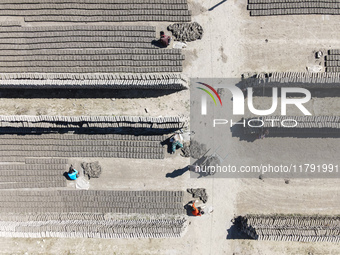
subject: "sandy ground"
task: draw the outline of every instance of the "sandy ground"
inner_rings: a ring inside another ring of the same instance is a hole
[[[335,214],[339,213],[339,179],[292,179],[288,185],[281,179],[203,179],[191,179],[188,172],[176,178],[165,178],[166,174],[185,167],[190,161],[177,155],[162,160],[98,159],[104,168],[103,178],[90,181],[91,189],[166,189],[173,190],[200,187],[206,188],[209,195],[208,205],[214,208],[213,214],[205,217],[189,218],[191,223],[185,236],[180,239],[127,239],[112,240],[94,239],[30,239],[16,238],[8,239],[0,238],[0,254],[153,254],[211,254],[260,255],[303,254],[340,254],[339,244],[326,243],[269,242],[248,240],[227,240],[228,230],[231,226],[231,219],[237,215],[251,213],[276,213]],[[228,0],[210,11],[207,10],[221,1],[218,0],[189,0],[194,20],[203,26],[205,32],[202,40],[189,43],[185,51],[184,74],[190,77],[238,77],[245,72],[289,71],[304,71],[307,65],[315,64],[311,57],[314,50],[333,48],[340,48],[340,35],[336,29],[340,20],[339,16],[315,16],[250,17],[244,0]],[[117,97],[77,99],[57,98],[19,99],[6,97],[0,99],[0,114],[105,115],[125,115],[168,116],[189,115],[189,90],[149,98],[142,96],[131,98]],[[242,141],[230,135],[227,145],[236,148],[232,159],[237,163],[247,162],[251,164],[261,159],[268,163],[277,163],[291,160],[292,145],[295,153],[294,160],[309,159],[315,156],[319,160],[332,160],[338,163],[338,141],[334,139],[320,139],[274,138],[252,143]],[[313,98],[309,105],[314,114],[340,115],[339,99],[328,98]],[[270,105],[270,99],[256,98],[256,105]],[[167,24],[157,24],[159,30],[165,28]],[[265,159],[260,156],[267,152]]]

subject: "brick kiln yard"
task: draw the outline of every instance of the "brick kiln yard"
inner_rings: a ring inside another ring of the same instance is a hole
[[[138,220],[134,213],[146,213],[134,205],[138,198],[145,197],[144,203],[157,206],[143,218],[147,223],[152,217],[160,220],[164,211],[163,204],[169,205],[170,216],[165,216],[165,220],[177,220],[174,230],[162,225],[164,238],[82,238],[77,235],[73,238],[36,238],[12,237],[0,238],[0,254],[242,254],[339,254],[340,248],[338,243],[322,242],[303,242],[263,241],[240,239],[227,239],[228,231],[232,225],[231,221],[235,216],[250,214],[266,214],[339,215],[339,179],[291,179],[288,185],[283,179],[194,179],[189,177],[189,171],[175,178],[166,178],[166,174],[189,165],[189,160],[180,156],[178,151],[175,155],[170,155],[146,138],[141,142],[149,142],[151,148],[164,157],[163,159],[152,159],[148,150],[131,152],[129,156],[109,151],[94,150],[105,142],[126,141],[138,144],[132,137],[108,136],[91,143],[86,135],[73,134],[74,139],[55,137],[52,133],[38,137],[30,136],[36,143],[32,145],[28,138],[9,134],[0,138],[2,158],[10,158],[23,165],[25,159],[25,167],[12,166],[7,172],[14,171],[35,175],[45,165],[58,165],[66,168],[72,163],[79,170],[81,162],[99,161],[103,171],[99,179],[90,179],[90,189],[82,193],[72,193],[78,200],[72,201],[79,207],[66,207],[65,192],[75,192],[74,183],[68,182],[66,187],[32,189],[24,191],[8,190],[9,184],[5,182],[1,184],[1,219],[11,221],[37,220],[36,218],[28,219],[20,213],[37,211],[43,215],[45,211],[44,203],[49,204],[48,219],[53,220],[53,213],[62,214],[61,220],[80,220],[83,212],[88,211],[95,222],[104,221],[104,226],[99,232],[104,231],[108,220]],[[202,25],[204,32],[203,39],[192,42],[182,52],[184,56],[182,74],[188,77],[239,77],[246,72],[304,72],[307,66],[315,65],[314,52],[318,50],[340,49],[340,34],[337,29],[340,19],[340,15],[311,15],[250,17],[246,0],[226,1],[208,11],[220,1],[188,0],[193,20]],[[167,91],[138,90],[134,91],[96,90],[89,96],[86,92],[67,90],[32,91],[12,89],[1,89],[0,115],[101,116],[182,117],[186,120],[189,116],[189,90]],[[226,144],[234,150],[228,157],[235,164],[254,164],[260,161],[272,164],[313,160],[314,163],[330,162],[338,164],[339,150],[339,138],[317,138],[275,137],[248,142],[230,134]],[[178,208],[180,217],[185,215],[179,206],[191,200],[189,194],[179,192],[191,188],[206,188],[209,197],[207,203],[215,208],[213,214],[203,217],[187,217],[189,223],[182,237],[168,238],[167,234],[179,235],[183,226],[174,214]],[[322,92],[322,96],[315,95],[307,105],[314,115],[340,115],[340,106],[338,97]],[[148,22],[124,20],[120,22],[101,13],[103,22],[94,22],[90,25],[117,26],[155,26],[156,30],[149,33],[147,41],[161,30],[165,30],[172,21],[160,22],[156,19]],[[32,15],[23,23],[23,14],[19,12],[20,17],[2,17],[0,21],[17,21],[24,26],[55,26],[54,21],[62,22],[60,16],[49,13],[50,20]],[[63,168],[51,167],[38,183],[57,182],[56,173],[61,173]],[[14,68],[11,72],[43,72],[44,64],[40,66],[5,67]],[[267,106],[271,102],[269,97],[255,97],[255,106]],[[101,41],[103,56],[110,55],[104,51],[124,45],[113,46]],[[112,211],[112,201],[119,204],[118,209],[127,203],[132,209],[125,207],[124,211]],[[181,65],[164,67],[161,72],[177,72]],[[68,160],[57,163],[42,160],[51,156]],[[102,196],[113,197],[111,202],[93,198]],[[112,119],[103,123],[112,126],[121,121]],[[26,178],[17,178],[18,183],[28,183],[30,176]],[[27,170],[30,164],[40,165],[36,170]],[[72,150],[72,146],[90,148],[87,150]],[[61,24],[70,26],[83,24],[69,22]],[[167,119],[169,125],[178,124],[175,120]],[[27,227],[19,224],[18,229],[24,232]],[[291,115],[299,115],[297,111],[289,109]],[[143,237],[152,237],[155,233],[151,231]],[[86,234],[84,229],[78,227],[77,232]],[[39,161],[30,161],[42,153]],[[9,120],[1,120],[9,125],[15,125]],[[72,20],[79,22],[91,22],[94,20]],[[11,218],[10,211],[20,214]],[[56,122],[50,121],[47,125],[53,126]],[[92,200],[94,204],[88,204],[87,198]],[[133,191],[146,191],[149,193],[137,193]],[[38,61],[28,58],[24,61]],[[103,70],[99,64],[96,70]],[[56,72],[66,72],[62,68]],[[92,125],[100,125],[95,120]],[[105,72],[118,72],[114,69]],[[162,118],[153,120],[158,125],[158,121]],[[112,214],[105,218],[104,213]],[[99,210],[85,209],[95,207]],[[157,52],[156,57],[163,58]],[[117,237],[125,237],[117,233]]]

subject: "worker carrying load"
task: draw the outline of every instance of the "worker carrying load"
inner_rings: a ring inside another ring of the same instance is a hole
[[[172,149],[171,154],[175,153],[175,152],[177,148],[178,147],[183,148],[183,138],[181,134],[175,134],[170,140],[170,141],[172,144]]]

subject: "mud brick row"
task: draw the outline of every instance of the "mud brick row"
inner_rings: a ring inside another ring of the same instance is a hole
[[[250,10],[250,15],[253,16],[291,15],[306,15],[310,14],[329,15],[340,15],[340,4],[338,1],[328,0],[303,1],[297,0],[288,0],[284,1],[274,0],[248,0],[248,10]]]
[[[100,37],[99,40],[93,39],[94,41],[85,42],[79,41],[81,42],[56,42],[52,41],[51,43],[29,43],[27,45],[24,41],[20,44],[16,43],[15,39],[6,41],[3,43],[0,42],[1,46],[1,50],[7,50],[5,51],[14,50],[29,50],[52,49],[71,49],[94,48],[147,48],[145,49],[151,48],[151,49],[155,47],[151,44],[151,40],[148,42],[123,42],[124,38],[120,41],[116,42],[108,40],[100,40]]]
[[[1,191],[0,196],[32,196],[47,197],[62,196],[68,199],[66,196],[71,195],[76,197],[80,197],[83,199],[88,196],[93,196],[98,197],[102,196],[107,197],[107,196],[130,197],[184,197],[184,191],[158,190],[138,190],[134,191],[128,190],[72,190],[50,190],[42,191],[28,190],[26,191]]]
[[[181,66],[183,62],[177,61],[169,60],[165,62],[162,60],[153,61],[123,60],[101,61],[102,60],[84,61],[71,61],[73,60],[68,61],[39,61],[31,63],[26,61],[22,62],[12,61],[8,61],[2,62],[2,68],[25,68],[32,67],[36,68],[43,67],[84,67],[92,67],[92,66],[96,67],[101,66],[105,67],[122,66],[130,66],[134,67],[134,66],[138,67],[143,66]]]
[[[68,35],[63,35],[48,37],[40,33],[35,33],[37,34],[33,35],[38,37],[21,38],[23,37],[13,38],[9,33],[8,37],[4,37],[0,39],[0,44],[15,44],[19,45],[23,44],[28,45],[33,44],[35,45],[40,44],[44,45],[47,43],[55,43],[53,44],[62,43],[67,43],[71,42],[76,43],[98,42],[105,43],[111,42],[130,43],[139,43],[137,44],[146,43],[150,43],[150,38],[153,38],[153,35],[145,36],[146,37],[136,35],[135,37],[132,33],[125,35],[115,35],[117,36],[111,35],[99,35],[95,33],[91,36],[88,30],[87,33],[78,36],[70,34]],[[29,46],[22,49],[29,49],[35,46]],[[72,47],[75,48],[76,46]]]
[[[171,22],[191,22],[191,12],[188,10],[184,16],[175,16],[156,14],[148,16],[149,15],[128,16],[130,15],[125,14],[121,16],[63,16],[27,16],[24,18],[25,22],[83,22],[129,22],[152,21],[157,21],[162,22],[166,21]]]
[[[101,152],[118,152],[141,153],[162,153],[162,147],[157,146],[156,148],[150,147],[143,147],[121,146],[94,146],[96,147],[90,146],[41,146],[43,145],[35,146],[31,146],[9,145],[4,145],[0,147],[0,151],[31,151],[35,152],[50,151],[55,151],[67,153],[70,152],[94,152],[92,151]],[[29,170],[40,167],[43,168],[42,166],[27,166],[23,165],[22,168],[26,167],[25,168]],[[19,169],[20,165],[12,165]],[[0,164],[0,169],[8,166],[1,166]],[[57,165],[55,168],[58,169]]]
[[[12,27],[0,27],[0,33],[4,33],[8,34],[15,33],[30,33],[41,32],[39,33],[48,32],[65,32],[86,31],[94,32],[97,31],[134,31],[132,32],[139,31],[143,31],[156,32],[156,28],[153,26],[122,26],[100,25],[86,25],[68,26],[62,25],[64,26],[34,26]]]
[[[146,10],[144,9],[153,10],[187,10],[188,8],[187,4],[184,3],[180,4],[165,4],[137,3],[114,4],[94,3],[81,4],[73,3],[39,3],[31,4],[28,3],[24,4],[12,4],[0,5],[1,9],[6,10],[15,10],[19,12],[19,13],[24,11],[31,10],[50,10],[50,9],[54,10],[61,9],[68,10],[72,9],[79,10],[92,10],[91,14],[93,14],[93,11],[102,10]]]
[[[139,4],[143,3],[144,4],[183,4],[187,3],[187,0],[142,0],[144,1],[138,0],[115,0],[114,4]],[[59,3],[57,4],[64,3],[72,3],[91,4],[95,3],[102,4],[112,4],[112,0],[39,0],[39,3],[45,3],[52,4]],[[4,4],[10,4],[14,3],[17,4],[36,4],[36,0],[2,0],[3,5]]]
[[[123,158],[127,158],[148,159],[164,159],[164,153],[142,153],[120,152],[111,152],[105,151],[107,152],[100,151],[78,152],[74,152],[52,151],[3,151],[2,154],[7,156],[11,156],[34,157],[77,157],[84,158],[93,157],[97,158],[98,157],[102,158],[106,157]]]
[[[242,231],[251,237],[257,240],[291,241],[306,242],[340,242],[340,220],[339,216],[329,216],[289,215],[247,215],[238,217],[233,221],[238,224]]]
[[[326,72],[333,72],[337,73],[340,72],[340,57],[339,59],[340,50],[338,49],[331,49],[328,51],[328,55],[325,56],[325,67]]]
[[[183,70],[182,66],[167,66],[161,67],[157,66],[153,67],[97,67],[99,66],[93,67],[36,67],[18,67],[8,68],[0,66],[0,72],[7,73],[30,72],[40,72],[44,71],[48,73],[59,73],[66,72],[77,73],[96,72],[98,73],[103,72],[124,73],[122,72],[129,73],[152,73],[175,72],[182,72]]]
[[[20,40],[27,40],[28,42],[35,43],[42,41],[55,39],[56,40],[62,40],[62,37],[66,37],[65,40],[69,40],[73,38],[70,37],[74,37],[80,40],[84,37],[109,37],[113,40],[121,39],[119,38],[124,37],[126,38],[124,39],[133,40],[149,38],[153,38],[155,34],[154,31],[144,31],[136,30],[132,31],[110,30],[95,30],[91,31],[87,30],[61,31],[35,32],[26,32],[28,31],[17,32],[5,31],[0,28],[0,32],[2,39],[9,38]]]
[[[125,16],[133,17],[136,21],[146,15],[151,16],[155,19],[159,16],[166,16],[164,17],[173,16],[190,16],[190,10],[171,10],[167,10],[164,5],[164,9],[157,9],[153,10],[147,9],[134,9],[126,10],[128,9],[116,10],[108,9],[104,10],[86,9],[36,9],[29,10],[15,9],[10,9],[6,8],[6,5],[3,5],[4,9],[0,9],[0,16],[18,16],[33,17],[37,16],[42,19],[46,19],[45,15],[52,16],[57,16],[62,18],[65,20],[69,19],[71,20],[75,20],[74,17],[82,18],[82,17],[86,16],[86,18],[93,17],[97,18],[100,17],[117,17],[117,19],[122,18]]]
[[[37,188],[46,188],[65,187],[67,186],[65,178],[64,180],[58,181],[40,182],[27,182],[9,183],[0,183],[0,189],[18,189]]]
[[[99,51],[97,55],[86,55],[82,53],[84,55],[58,55],[54,56],[48,55],[37,55],[29,56],[31,55],[15,56],[0,56],[0,62],[10,62],[31,61],[55,61],[53,62],[62,61],[125,61],[157,61],[165,60],[170,61],[177,61],[184,60],[184,55],[176,55],[172,54],[166,55],[125,55],[121,54],[113,55],[101,55]],[[163,65],[165,64],[160,64]]]
[[[248,87],[259,88],[284,87],[290,86],[293,87],[299,87],[321,89],[336,88],[340,88],[340,73],[328,72],[313,73],[305,72],[274,72],[272,73],[261,73],[245,79],[242,81],[242,85],[244,88]]]
[[[83,190],[79,190],[41,191],[2,191],[0,193],[1,195],[0,212],[4,213],[11,212],[90,212],[105,213],[109,212],[118,213],[135,213],[158,214],[183,214],[184,212],[182,201],[183,192],[179,191],[140,191],[140,193],[128,191],[96,191],[88,192]],[[21,187],[19,184],[16,184],[17,189]],[[141,194],[145,194],[142,196],[134,196]],[[92,194],[98,194],[97,196]]]
[[[1,170],[0,173],[0,178],[4,176],[8,177],[17,176],[62,176],[67,170],[68,172],[68,167],[66,167],[62,170],[45,171],[39,170]]]
[[[30,135],[25,136],[11,135],[0,135],[0,150],[2,156],[13,157],[21,157],[26,158],[26,164],[4,164],[0,165],[0,170],[50,170],[52,171],[65,169],[66,159],[59,159],[58,156],[63,158],[76,157],[103,157],[126,158],[151,159],[160,159],[164,158],[164,150],[161,144],[164,138],[160,135],[152,136],[144,136],[122,135],[115,134],[113,135],[64,135],[52,134]],[[43,159],[40,157],[57,157],[52,159]],[[29,157],[37,157],[35,158],[27,158]]]
[[[65,178],[61,173],[59,176],[17,176],[0,176],[0,183],[13,182],[19,183],[21,182],[25,183],[44,182],[62,182],[66,179]]]
[[[0,15],[11,16],[23,16],[26,22],[38,22],[58,21],[69,22],[104,22],[141,21],[175,21],[186,22],[191,20],[191,13],[188,9],[188,5],[186,0],[168,0],[164,1],[156,0],[149,0],[139,1],[133,0],[107,1],[76,1],[70,0],[42,2],[22,1],[17,0],[13,2],[1,2]]]
[[[111,55],[120,55],[137,56],[141,55],[146,56],[154,55],[158,56],[171,55],[181,55],[181,49],[130,49],[126,48],[116,49],[102,49],[98,49],[68,50],[61,49],[43,50],[45,49],[37,50],[33,50],[21,52],[15,51],[0,51],[0,56],[27,56],[34,55],[31,57],[38,57],[41,55],[61,55],[65,56],[72,55]],[[104,79],[101,77],[107,77],[107,79],[113,79],[117,77],[117,74],[108,73],[104,74],[86,73],[79,74],[61,73],[50,74],[42,73],[19,73],[17,74],[1,74],[1,77],[7,77],[24,79],[31,78],[31,79],[36,78],[42,79],[46,77],[50,79]],[[128,77],[132,76],[133,79],[142,79],[140,76],[151,79],[153,75],[156,76],[159,74],[152,74],[152,76],[148,77],[148,74],[139,75],[137,74],[119,74],[119,77]],[[163,75],[170,75],[168,74],[160,74]]]
[[[299,9],[276,9],[256,10],[251,10],[250,13],[251,16],[262,16],[291,15],[305,15],[310,14],[329,15],[339,15],[340,13],[340,9],[329,9],[309,8],[303,8]]]
[[[59,158],[25,158],[25,164],[68,164],[68,160],[67,159]]]
[[[336,0],[248,0],[248,3],[251,4],[263,4],[280,3],[337,3],[340,1]]]
[[[0,157],[0,162],[13,162],[20,163],[24,163],[26,159],[21,157]]]
[[[50,163],[48,164],[45,163],[40,165],[36,164],[0,164],[0,171],[7,170],[61,170],[65,169],[65,164],[58,164]]]
[[[69,141],[76,140],[80,140],[85,139],[83,140],[100,141],[112,140],[133,141],[162,141],[163,137],[162,135],[139,135],[117,134],[62,134],[49,133],[45,134],[38,135],[34,134],[28,134],[25,136],[4,134],[0,134],[0,142],[7,139],[21,141],[28,141],[34,143],[35,140],[40,138],[47,139],[51,139],[56,141],[63,140]],[[66,159],[60,159],[55,158],[51,159],[25,159],[26,163],[29,164],[51,163],[60,164],[64,164],[66,161]],[[6,140],[4,144],[7,144]]]
[[[336,3],[320,2],[317,1],[313,2],[299,2],[283,3],[279,3],[259,4],[249,4],[248,7],[249,10],[258,10],[277,9],[307,9],[314,8],[335,9],[339,9],[340,7],[340,2]]]
[[[129,141],[121,140],[123,141],[115,140],[67,140],[59,139],[61,140],[55,139],[40,139],[34,140],[33,136],[32,139],[14,139],[11,142],[12,145],[19,145],[23,146],[32,145],[40,145],[47,146],[45,145],[64,146],[104,146],[102,147],[108,146],[112,146],[135,147],[152,147],[154,148],[161,147],[160,142],[161,138],[157,141]],[[2,139],[0,134],[0,145],[6,145],[9,141],[6,139]],[[35,162],[35,159],[26,159],[26,165],[28,161],[29,162]],[[39,163],[44,161],[43,158]],[[58,162],[57,159],[55,162]],[[59,163],[52,163],[57,164]],[[64,161],[67,162],[67,160]]]
[[[182,62],[184,58],[179,49],[159,49],[151,43],[156,38],[155,27],[141,26],[93,26],[75,25],[71,26],[19,27],[6,27],[0,28],[0,62],[0,72],[5,73],[155,73],[182,72]],[[44,86],[44,81],[27,81],[20,86],[32,87],[37,86]],[[46,86],[66,86],[66,81],[47,81]],[[72,87],[80,86],[95,87],[95,82],[88,84],[83,82],[71,84]],[[12,80],[0,85],[9,87],[17,85]],[[116,85],[108,82],[101,82],[101,86]],[[164,83],[165,87],[172,88],[171,84]],[[139,85],[149,86],[147,81]],[[175,88],[181,87],[175,84]],[[13,74],[14,77],[19,75]]]
[[[176,204],[175,207],[178,207],[179,204],[183,202],[181,196],[167,196],[163,197],[157,196],[114,196],[98,197],[88,195],[84,197],[64,196],[53,196],[53,202],[64,202],[70,204],[70,202],[101,202],[105,203],[109,202],[120,203],[150,203],[153,207],[157,206],[156,204],[160,202],[164,202],[171,204]],[[16,202],[30,202],[28,201],[44,203],[50,201],[50,196],[16,196]],[[13,202],[12,197],[7,195],[0,198],[0,202]]]

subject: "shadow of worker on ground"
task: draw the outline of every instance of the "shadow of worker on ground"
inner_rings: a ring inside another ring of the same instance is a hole
[[[228,0],[224,0],[220,2],[212,7],[208,9],[208,11],[212,11],[213,10],[220,5],[227,1]]]
[[[173,172],[169,173],[166,174],[166,177],[169,178],[175,178],[182,175],[189,170],[189,166],[187,166],[181,169],[174,170]]]

